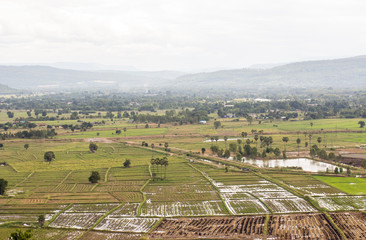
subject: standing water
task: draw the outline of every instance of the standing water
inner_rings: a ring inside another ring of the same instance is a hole
[[[279,168],[283,167],[302,168],[302,170],[309,172],[325,172],[328,167],[329,172],[333,172],[336,166],[331,164],[326,163],[305,158],[298,158],[296,159],[283,159],[263,160],[243,159],[243,162],[255,165],[259,167],[266,167],[273,168],[277,167]]]

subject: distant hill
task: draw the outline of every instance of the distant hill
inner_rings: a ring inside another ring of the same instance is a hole
[[[268,88],[277,87],[296,87],[313,88],[322,87],[349,88],[366,87],[366,56],[331,60],[311,61],[293,63],[267,69],[240,69],[220,71],[209,73],[192,74],[179,77],[176,86],[188,86],[194,83],[196,87],[216,88],[220,87],[227,88],[229,87],[239,89],[264,87]]]
[[[16,90],[8,87],[8,86],[1,84],[0,85],[0,94],[9,93],[15,93],[18,91]]]
[[[45,88],[60,89],[70,88],[79,89],[94,89],[109,88],[126,90],[159,88],[163,87],[166,89],[213,89],[217,90],[224,89],[266,89],[291,88],[366,88],[366,55],[357,57],[329,60],[300,62],[287,64],[266,69],[242,69],[224,70],[212,72],[190,74],[174,71],[113,71],[109,70],[99,71],[86,71],[63,69],[45,66],[0,66],[0,84],[7,85],[12,88],[23,89],[41,89]]]
[[[78,88],[82,89],[99,88],[122,88],[147,87],[163,85],[183,74],[182,72],[169,71],[143,72],[145,71],[82,71],[66,69],[62,69],[45,66],[0,66],[0,83],[19,89],[52,88]]]

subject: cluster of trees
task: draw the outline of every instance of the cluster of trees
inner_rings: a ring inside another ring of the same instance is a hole
[[[92,128],[94,126],[93,123],[89,122],[82,122],[79,126],[79,124],[72,125],[74,124],[65,124],[61,125],[63,129],[68,130],[66,129],[70,129],[73,133],[75,130],[86,131],[88,129]]]
[[[34,123],[33,123],[26,121],[17,121],[13,123],[12,122],[8,122],[0,124],[0,128],[4,130],[5,131],[9,131],[7,130],[11,128],[13,129],[24,128],[29,128],[29,129],[37,127],[38,126]]]
[[[337,168],[339,167],[335,167],[334,172],[334,174],[342,174],[343,172],[343,168],[341,167]],[[351,175],[351,171],[349,166],[348,165],[346,174],[349,176]],[[329,172],[328,167],[326,172],[328,173]]]
[[[168,111],[163,115],[157,115],[145,114],[139,113],[141,114],[135,114],[132,118],[135,122],[139,123],[143,123],[150,122],[159,124],[162,123],[172,123],[174,122],[180,124],[180,125],[185,124],[191,124],[198,123],[201,121],[206,121],[210,120],[208,116],[209,112],[205,110],[194,109],[194,110],[185,109],[187,110],[179,111],[177,114],[174,110]]]
[[[156,179],[159,175],[159,165],[160,167],[160,172],[161,174],[160,179],[162,180],[166,178],[166,170],[168,165],[168,161],[167,157],[160,158],[156,157],[158,158],[152,158],[150,162],[152,166],[152,173],[153,181],[155,181],[155,177]],[[163,165],[165,169],[164,178],[163,177]],[[155,168],[153,167],[156,166]]]
[[[52,138],[57,135],[57,132],[54,130],[56,129],[49,129],[45,130],[25,130],[14,133],[8,132],[0,133],[0,138],[4,140],[7,139],[16,138],[35,139],[48,138]]]
[[[310,151],[310,156],[313,157],[318,157],[325,160],[329,160],[333,161],[340,160],[342,157],[340,155],[336,156],[333,152],[330,152],[328,155],[327,153],[324,149],[320,149],[317,145],[312,145]]]

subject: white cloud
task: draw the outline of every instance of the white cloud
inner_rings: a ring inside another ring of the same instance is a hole
[[[145,69],[183,69],[221,67],[241,67],[256,63],[284,62],[302,59],[366,54],[366,31],[364,27],[366,23],[366,2],[355,0],[279,0],[275,1],[267,0],[248,1],[244,0],[153,0],[118,1],[112,0],[66,0],[62,1],[48,0],[0,0],[0,62],[97,62],[107,64],[132,65]]]

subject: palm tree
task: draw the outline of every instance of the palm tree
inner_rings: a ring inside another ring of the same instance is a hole
[[[260,136],[260,138],[259,138],[261,143],[261,147],[262,149],[263,142],[265,138],[263,137],[265,136]]]
[[[167,150],[169,145],[166,141],[164,144],[165,150],[166,152]]]
[[[310,150],[312,146],[311,145],[312,134],[310,134],[308,135],[309,139],[309,142]]]
[[[154,169],[154,165],[156,164],[156,161],[153,157],[150,161],[151,165],[152,165],[152,169]],[[152,173],[153,177],[153,182],[155,178],[155,175],[156,174]]]
[[[320,137],[318,137],[317,140],[317,141],[320,146],[321,141],[322,143],[322,138]]]
[[[283,137],[282,140],[284,143],[284,150],[286,153],[286,145],[289,140],[289,138],[287,137]]]
[[[257,142],[259,138],[259,137],[257,133],[254,137],[254,138],[256,142],[256,149],[257,147]]]
[[[218,135],[217,137],[216,135],[214,138],[216,142],[216,146],[219,139]]]
[[[299,155],[299,146],[301,142],[301,139],[299,138],[297,138],[296,142],[298,146],[298,157]]]
[[[166,177],[166,169],[168,165],[168,161],[166,157],[164,157],[163,164],[165,168],[165,173],[164,180]]]
[[[241,135],[243,138],[243,139],[247,137],[248,133],[247,135],[247,132],[242,132]]]

